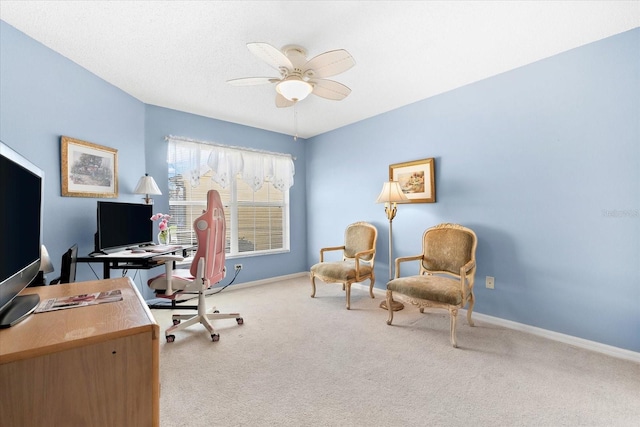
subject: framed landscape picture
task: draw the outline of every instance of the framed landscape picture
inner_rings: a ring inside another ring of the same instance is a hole
[[[436,203],[435,184],[434,157],[425,159],[401,163],[391,164],[389,167],[389,177],[390,181],[398,181],[405,196],[409,199],[409,203]]]
[[[62,196],[79,197],[110,198],[116,198],[118,194],[117,169],[117,150],[92,143],[63,136],[61,140],[61,176]]]

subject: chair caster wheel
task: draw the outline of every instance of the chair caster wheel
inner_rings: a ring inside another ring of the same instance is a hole
[[[242,317],[240,317],[236,318],[236,320],[238,325],[242,325],[244,322]]]
[[[174,326],[180,324],[181,322],[181,320],[179,319],[173,319],[173,324]]]
[[[211,335],[212,341],[215,342],[219,341],[220,337],[219,334],[214,334],[216,333],[212,334]]]
[[[167,335],[166,338],[167,343],[171,343],[175,341],[175,335]]]

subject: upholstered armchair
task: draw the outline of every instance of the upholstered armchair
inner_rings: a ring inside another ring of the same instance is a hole
[[[426,307],[446,308],[450,314],[450,338],[452,346],[457,348],[456,331],[456,322],[458,310],[468,304],[467,313],[467,320],[470,326],[474,326],[471,316],[475,300],[473,289],[476,266],[475,254],[477,245],[477,237],[473,231],[461,225],[445,223],[426,230],[423,235],[422,254],[396,258],[395,263],[396,270],[395,278],[387,283],[387,306],[391,307],[391,301],[396,298],[403,302],[417,306],[423,314]],[[401,263],[416,261],[420,264],[418,275],[401,277]],[[387,324],[391,325],[394,314],[393,310],[388,310]]]
[[[369,288],[370,297],[374,299],[373,288],[375,281],[374,263],[376,250],[377,230],[375,226],[366,222],[356,222],[348,226],[345,231],[344,245],[320,248],[320,262],[312,266],[310,273],[312,289],[311,298],[315,297],[316,291],[315,279],[318,278],[326,283],[342,283],[343,288],[346,292],[346,308],[350,310],[351,283],[358,283],[369,279],[370,283]],[[325,261],[325,253],[331,251],[342,251],[342,260],[336,261]]]

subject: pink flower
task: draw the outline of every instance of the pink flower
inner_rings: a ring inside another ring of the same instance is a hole
[[[158,219],[167,220],[171,218],[171,216],[170,215],[161,213],[155,213],[150,219],[153,221],[160,220]]]
[[[156,213],[150,218],[153,222],[154,221],[160,220],[159,225],[159,230],[164,231],[168,229],[168,224],[169,220],[171,217],[171,215],[160,213]]]

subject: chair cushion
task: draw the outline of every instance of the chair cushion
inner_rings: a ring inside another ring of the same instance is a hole
[[[462,292],[460,288],[460,281],[439,276],[417,275],[394,279],[387,283],[387,289],[396,292],[406,295],[410,297],[454,305],[458,305],[462,303]]]
[[[447,271],[457,275],[460,275],[460,268],[466,264],[472,257],[472,252],[474,240],[472,235],[462,230],[442,228],[444,229],[433,229],[425,233],[423,245],[424,249],[423,267],[430,271]]]
[[[356,280],[355,261],[347,260],[346,261],[326,262],[318,263],[311,267],[311,273],[319,277],[324,278],[338,282],[343,282]],[[363,277],[371,274],[371,267],[364,263],[360,263],[360,276]]]

